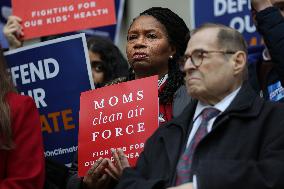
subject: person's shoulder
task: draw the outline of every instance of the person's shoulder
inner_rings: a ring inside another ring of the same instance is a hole
[[[284,114],[284,103],[280,102],[269,101],[265,101],[264,104],[263,109],[265,109],[269,111],[270,113],[271,111],[272,116],[281,116],[281,118]]]
[[[175,97],[180,96],[184,96],[188,97],[189,96],[187,92],[187,90],[185,86],[186,85],[182,85],[176,90],[175,95]]]
[[[21,103],[33,101],[33,99],[29,96],[22,95],[15,92],[9,92],[8,94],[7,92],[6,98],[8,102],[8,103],[15,104],[21,104]]]
[[[174,129],[172,128],[176,128],[180,126],[180,124],[176,122],[178,121],[180,116],[176,117],[178,118],[174,118],[167,122],[163,124],[159,125],[158,129],[156,130],[156,134],[159,135],[160,133],[169,132],[167,131]]]
[[[185,108],[191,101],[192,100],[186,89],[185,85],[181,85],[177,90],[175,93],[173,101],[173,116],[174,118],[179,116],[183,111]]]
[[[32,98],[28,96],[18,94],[18,93],[13,92],[9,92],[6,96],[6,99],[8,103],[12,110],[16,109],[23,108],[26,106],[30,105],[34,105],[34,102]]]
[[[25,127],[25,132],[30,133],[41,133],[40,130],[40,119],[38,110],[34,101],[31,97],[23,95],[18,94],[13,92],[9,92],[6,96],[6,100],[9,106],[12,123],[13,132],[16,133],[22,132],[22,128]]]
[[[128,81],[126,77],[120,77],[118,78],[117,78],[106,83],[105,84],[104,86],[108,86],[117,84]]]
[[[284,107],[284,103],[280,102],[273,101],[269,100],[264,100],[264,106],[266,106],[272,108],[277,108],[278,110],[278,108],[282,109]]]

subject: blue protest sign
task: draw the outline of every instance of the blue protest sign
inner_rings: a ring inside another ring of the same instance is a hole
[[[191,20],[192,28],[195,28],[203,24],[208,22],[219,23],[229,26],[236,29],[243,34],[247,41],[249,45],[258,45],[262,43],[261,37],[257,32],[253,22],[251,18],[251,7],[250,0],[191,0]]]
[[[7,20],[8,16],[12,15],[11,14],[11,0],[1,0],[0,5],[0,43],[3,49],[4,48],[8,48],[8,43],[2,31],[3,31],[3,27],[5,24]]]
[[[13,81],[20,93],[33,97],[39,110],[45,147],[45,156],[56,160],[59,162],[66,164],[70,163],[73,157],[73,153],[77,150],[77,143],[79,116],[79,111],[80,93],[94,88],[88,54],[85,36],[84,34],[77,34],[72,36],[60,38],[13,50],[6,52],[5,55]]]

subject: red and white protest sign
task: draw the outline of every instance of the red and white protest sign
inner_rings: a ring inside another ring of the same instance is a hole
[[[147,78],[135,80],[90,91],[81,94],[80,103],[79,134],[79,176],[84,176],[87,171],[99,157],[112,158],[110,148],[122,148],[128,159],[131,166],[135,165],[137,159],[144,147],[144,143],[158,127],[158,97],[157,76],[153,76]]]
[[[114,0],[71,0],[73,1],[67,0],[12,0],[12,5],[13,15],[19,16],[23,20],[22,23],[24,35],[24,38],[27,39],[68,32],[84,29],[100,27],[101,26],[112,25],[116,23],[115,12],[115,7]]]

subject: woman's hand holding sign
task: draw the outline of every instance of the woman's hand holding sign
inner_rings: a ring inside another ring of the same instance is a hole
[[[109,161],[107,159],[99,158],[92,167],[92,168],[89,169],[86,176],[84,177],[83,182],[83,188],[86,189],[90,189],[111,188],[112,185],[113,187],[113,183],[115,183],[113,178],[110,176],[104,171],[107,166]]]
[[[117,150],[113,149],[111,149],[112,155],[114,159],[114,163],[112,163],[110,159],[106,158],[99,158],[89,170],[83,180],[83,185],[84,189],[109,188],[113,188],[114,184],[118,181],[122,174],[123,169],[130,166],[127,158],[122,149],[118,148]]]
[[[124,168],[128,167],[130,166],[128,160],[126,156],[121,148],[119,148],[116,150],[112,148],[111,150],[113,158],[114,158],[114,165],[110,160],[108,166],[105,170],[110,176],[116,180],[119,180],[122,174]]]

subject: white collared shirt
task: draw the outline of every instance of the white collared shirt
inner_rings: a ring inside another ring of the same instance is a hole
[[[209,121],[207,126],[207,130],[209,133],[212,129],[213,124],[217,117],[223,112],[224,112],[231,103],[236,96],[240,89],[240,87],[228,95],[222,100],[213,106],[215,108],[219,110],[220,112],[218,115],[210,120]],[[204,104],[199,101],[198,102],[193,119],[193,126],[188,139],[187,143],[187,147],[188,147],[196,132],[202,120],[201,121],[201,116],[200,116],[202,112],[205,108],[212,107],[212,106],[205,104]]]
[[[213,106],[215,108],[219,110],[220,112],[217,116],[209,120],[207,127],[208,134],[212,129],[212,127],[214,122],[218,116],[226,110],[236,96],[239,91],[241,87],[240,87],[228,95],[222,100]],[[201,116],[200,116],[202,112],[205,108],[212,107],[212,106],[205,104],[204,104],[199,101],[198,102],[193,119],[193,127],[191,131],[187,142],[187,146],[185,147],[188,147],[194,136],[202,120],[201,121]],[[197,176],[195,175],[193,175],[193,187],[194,189],[198,189],[197,180]]]

